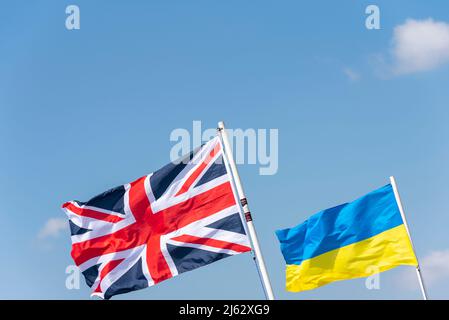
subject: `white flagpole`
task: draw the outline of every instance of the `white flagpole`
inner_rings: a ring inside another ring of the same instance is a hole
[[[405,227],[412,246],[412,248],[416,257],[416,252],[413,243],[410,232],[408,226],[401,200],[398,190],[396,182],[394,176],[390,176],[390,180],[394,193],[398,207]],[[416,271],[421,291],[424,300],[427,300],[427,293],[423,280],[420,267],[419,264],[418,258],[417,257],[418,265],[416,268]]]
[[[266,296],[267,300],[274,300],[274,296],[271,285],[260,248],[258,240],[247,201],[240,179],[234,159],[225,127],[223,122],[218,122],[218,131],[222,139],[224,146],[223,152],[228,162],[237,191],[239,199],[241,203],[245,217],[248,233],[252,244],[256,262],[256,265],[259,270],[259,272]]]

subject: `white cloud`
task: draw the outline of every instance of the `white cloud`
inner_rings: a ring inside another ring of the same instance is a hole
[[[424,257],[420,262],[423,275],[426,282],[430,284],[435,283],[442,280],[449,279],[449,250],[444,250],[440,251],[432,251],[429,255]]]
[[[360,78],[360,74],[355,71],[352,69],[348,67],[344,67],[346,68],[343,68],[343,73],[352,81],[358,81]]]
[[[59,236],[60,233],[64,231],[65,233],[68,229],[68,224],[67,219],[61,218],[50,218],[46,223],[40,231],[39,230],[38,237],[40,239],[44,239],[50,237],[55,237]]]
[[[420,260],[421,271],[423,276],[424,281],[427,286],[431,286],[437,283],[449,280],[449,249],[447,250],[434,251],[429,254]],[[403,272],[399,279],[405,288],[409,289],[418,285],[416,274],[414,271],[408,269]]]
[[[393,43],[394,73],[399,74],[404,74],[416,72],[432,70],[446,63],[449,63],[449,24],[444,22],[435,21],[430,18],[425,20],[420,20],[408,19],[404,24],[396,26],[394,30]]]

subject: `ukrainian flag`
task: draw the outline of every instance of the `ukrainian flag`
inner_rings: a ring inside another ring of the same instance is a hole
[[[379,273],[401,265],[417,266],[418,262],[413,250],[412,245],[398,207],[391,183],[352,202],[322,211],[312,216],[305,222],[295,227],[276,231],[277,236],[280,242],[281,250],[286,262],[286,290],[295,292],[313,289],[335,281],[369,276],[373,274],[373,266]]]

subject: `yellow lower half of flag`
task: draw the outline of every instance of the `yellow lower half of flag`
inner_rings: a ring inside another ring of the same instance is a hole
[[[299,265],[287,265],[286,270],[286,290],[295,292],[309,290],[322,286],[335,281],[364,277],[377,273],[385,271],[400,265],[407,265],[418,266],[417,260],[412,248],[405,226],[403,224],[365,240],[336,249],[304,261]]]

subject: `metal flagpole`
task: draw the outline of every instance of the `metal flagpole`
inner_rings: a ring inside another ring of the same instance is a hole
[[[240,179],[234,159],[226,131],[223,122],[218,122],[218,131],[221,136],[224,145],[224,149],[223,151],[228,161],[237,191],[240,202],[242,206],[246,222],[250,240],[251,240],[255,256],[256,263],[266,296],[267,300],[274,300],[274,297],[271,285],[260,248],[258,240],[247,201]]]
[[[394,176],[390,176],[390,181],[393,188],[394,193],[399,210],[405,227],[412,246],[412,248],[416,257],[416,252],[413,243],[406,219],[405,214],[400,197],[397,186]],[[417,257],[418,265],[416,268],[416,271],[422,294],[424,300],[427,300],[427,293],[423,280],[420,267],[419,264],[418,258]]]

